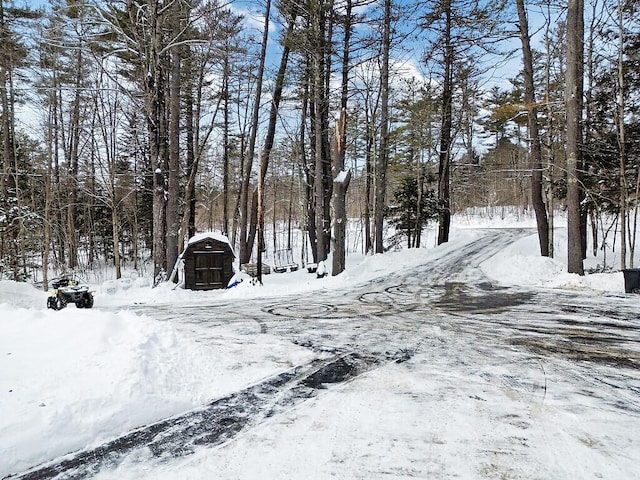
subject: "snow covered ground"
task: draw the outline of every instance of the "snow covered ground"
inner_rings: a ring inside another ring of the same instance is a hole
[[[574,367],[564,360],[547,360],[519,349],[506,348],[493,337],[484,336],[478,320],[458,324],[436,312],[426,322],[423,311],[398,314],[415,320],[416,329],[401,334],[404,342],[414,334],[422,340],[408,363],[389,362],[254,424],[220,446],[199,448],[191,455],[154,461],[151,453],[142,449],[119,464],[99,471],[96,479],[165,479],[404,478],[587,478],[636,479],[640,455],[640,408],[627,410],[611,407],[612,399],[595,400],[581,391],[592,369],[610,382],[618,373],[607,365]],[[483,236],[480,222],[457,218],[450,242],[444,246],[394,252],[370,257],[351,255],[344,275],[319,279],[303,271],[264,277],[265,286],[242,285],[226,291],[193,292],[162,287],[152,289],[139,281],[96,284],[95,309],[85,310],[71,306],[60,312],[45,309],[47,295],[27,285],[0,281],[0,479],[74,451],[95,447],[139,426],[196,409],[211,401],[313,360],[321,353],[304,345],[305,332],[280,334],[278,328],[257,330],[247,318],[282,304],[310,310],[332,304],[357,286],[431,263]],[[565,274],[563,229],[557,231],[557,259],[539,258],[534,230],[487,258],[480,255],[460,272],[459,280],[485,276],[500,286],[579,293],[614,304],[620,297],[630,309],[635,299],[625,294],[622,272],[578,276]],[[320,310],[308,328],[340,329],[339,309],[324,318]],[[640,388],[640,373],[631,369],[621,381]],[[603,260],[593,257],[585,265],[594,267]],[[532,227],[531,219],[514,226]],[[283,317],[280,329],[291,328]],[[629,335],[637,335],[637,322]],[[323,299],[314,306],[309,299]],[[206,316],[206,327],[198,324]]]

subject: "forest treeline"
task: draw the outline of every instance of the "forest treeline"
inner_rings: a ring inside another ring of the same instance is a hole
[[[186,239],[198,231],[213,230],[226,234],[244,264],[266,250],[291,248],[291,230],[300,228],[309,238],[311,262],[324,261],[332,251],[334,275],[344,270],[347,219],[361,219],[363,251],[382,253],[388,246],[384,228],[393,223],[409,247],[420,246],[422,227],[430,220],[438,223],[438,243],[448,242],[451,215],[471,207],[515,207],[535,212],[542,255],[553,256],[554,212],[566,210],[569,240],[568,271],[582,274],[587,251],[587,227],[593,228],[594,249],[604,244],[611,232],[621,237],[620,267],[632,266],[640,191],[640,5],[631,0],[291,0],[244,2],[212,0],[44,0],[36,6],[9,0],[0,0],[0,278],[26,280],[41,272],[46,289],[49,273],[95,269],[112,264],[119,279],[123,264],[137,269],[150,262],[157,281],[171,272]],[[264,228],[271,228],[273,245],[265,244]],[[491,72],[506,72],[507,78],[496,79]]]

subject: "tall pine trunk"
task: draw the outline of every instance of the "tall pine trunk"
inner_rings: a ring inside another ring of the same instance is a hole
[[[439,216],[438,245],[448,242],[451,218],[450,201],[450,169],[452,134],[453,65],[454,59],[454,51],[451,39],[452,33],[452,21],[451,0],[445,0],[445,27],[443,43],[445,49],[444,60],[444,74],[442,92],[442,116],[439,161],[438,196],[439,208]]]
[[[253,165],[253,159],[258,128],[260,104],[267,44],[270,18],[271,0],[267,0],[265,8],[265,19],[261,49],[260,60],[257,75],[256,89],[252,114],[251,130],[248,147],[244,162],[244,170],[241,185],[241,195],[239,208],[240,232],[240,250],[239,254],[240,258],[240,264],[247,263],[250,259],[252,245],[249,244],[248,235],[248,230],[250,221],[249,216],[249,200],[250,182]],[[257,196],[253,197],[257,200]]]
[[[620,203],[621,234],[620,239],[620,268],[623,269],[627,268],[627,246],[628,212],[629,190],[627,182],[626,164],[627,160],[626,143],[625,112],[625,89],[624,66],[624,41],[623,6],[619,0],[618,5],[618,34],[619,38],[617,68],[617,88],[618,92],[617,101],[617,126],[620,172],[620,190],[621,194]],[[631,265],[633,268],[633,248],[631,251]]]
[[[80,110],[81,100],[80,96],[83,71],[82,66],[83,61],[82,56],[82,50],[78,47],[76,57],[75,97],[73,103],[69,128],[70,132],[69,137],[69,151],[68,156],[69,164],[68,173],[69,177],[67,197],[68,201],[67,208],[67,232],[66,236],[68,249],[68,265],[71,270],[75,269],[78,264],[78,240],[77,225],[78,199],[79,195],[78,190],[78,161],[81,126]]]
[[[384,5],[383,35],[382,44],[381,89],[381,117],[380,140],[380,149],[376,163],[375,184],[374,220],[375,228],[375,253],[384,253],[383,236],[385,199],[386,195],[386,177],[389,153],[388,149],[389,137],[389,74],[391,23],[391,0],[385,0]]]
[[[334,193],[333,197],[334,209],[334,236],[335,240],[333,258],[332,275],[337,275],[344,271],[346,260],[346,247],[345,249],[347,223],[346,202],[346,196],[351,177],[351,171],[345,171],[347,113],[349,86],[349,64],[350,44],[352,25],[352,0],[347,0],[345,16],[342,69],[341,98],[341,110],[339,122],[336,131],[336,154],[334,164]]]
[[[230,73],[229,64],[229,58],[226,54],[223,60],[223,85],[222,89],[223,103],[223,161],[223,200],[222,204],[223,214],[223,226],[222,230],[225,235],[229,234],[229,172],[229,151],[230,147],[229,142],[229,77]]]
[[[179,201],[180,189],[179,182],[180,160],[180,102],[181,80],[181,55],[178,47],[172,47],[170,55],[170,60],[169,131],[169,161],[166,215],[167,228],[166,261],[168,274],[172,272],[178,256],[178,233],[180,224],[179,217]]]
[[[262,254],[265,249],[264,234],[264,186],[271,153],[274,144],[276,124],[278,116],[278,112],[284,86],[285,76],[287,68],[290,49],[288,38],[292,33],[295,25],[296,14],[294,9],[284,40],[284,45],[280,65],[277,73],[266,136],[264,148],[260,155],[259,168],[259,175],[256,205],[256,226],[258,237],[257,261],[258,273],[258,280],[262,283]],[[254,239],[251,234],[254,230],[253,223],[249,239],[249,246],[252,247]],[[274,208],[274,219],[276,213]],[[273,233],[275,239],[275,228]],[[254,215],[251,216],[253,221]]]
[[[310,77],[310,70],[307,66],[305,73],[303,99],[302,103],[300,129],[298,147],[300,157],[299,160],[304,176],[306,211],[306,231],[309,237],[309,242],[311,249],[312,263],[317,263],[317,248],[315,218],[314,186],[315,178],[315,163],[307,158],[306,151],[306,134],[307,113],[309,108],[309,97],[310,91],[309,87]],[[306,243],[304,243],[302,253],[304,259],[309,260],[306,254]]]
[[[528,20],[525,8],[524,0],[516,0],[519,20],[520,37],[522,45],[524,73],[524,97],[528,115],[528,125],[530,141],[530,160],[532,175],[531,179],[532,199],[533,208],[536,216],[537,227],[540,250],[542,256],[549,256],[549,228],[546,209],[543,196],[542,171],[542,152],[538,124],[538,114],[534,86],[533,58],[530,43]]]
[[[581,164],[580,146],[581,140],[582,94],[582,82],[584,37],[583,0],[568,0],[567,21],[567,60],[566,83],[567,140],[566,144],[567,156],[567,184],[568,272],[584,275],[580,200],[581,196],[580,177],[579,168]]]
[[[311,13],[311,24],[313,35],[312,51],[310,55],[311,70],[310,81],[311,95],[310,110],[312,137],[312,148],[315,174],[314,179],[316,246],[317,263],[327,259],[330,246],[330,201],[332,188],[331,165],[328,143],[328,107],[327,76],[329,71],[327,55],[328,44],[326,19],[324,2],[314,3],[314,9]]]

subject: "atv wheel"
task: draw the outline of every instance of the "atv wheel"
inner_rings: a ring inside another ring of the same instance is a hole
[[[85,293],[82,297],[81,299],[76,302],[76,307],[79,308],[92,308],[94,303],[94,301],[93,296],[89,293]]]
[[[57,308],[55,309],[60,310],[61,310],[65,308],[67,305],[67,299],[62,295],[61,295],[57,297],[57,303],[56,301]]]
[[[53,296],[48,298],[47,301],[47,308],[49,308],[57,311],[62,309],[66,307],[67,305],[67,300],[61,295],[57,295],[59,296]]]

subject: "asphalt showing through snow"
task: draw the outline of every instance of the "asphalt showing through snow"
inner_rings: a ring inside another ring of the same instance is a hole
[[[104,468],[113,467],[145,448],[159,459],[189,455],[202,445],[222,445],[240,432],[322,393],[327,386],[345,382],[387,363],[408,361],[417,351],[431,351],[435,355],[439,348],[430,336],[434,326],[455,333],[457,341],[471,343],[495,356],[502,350],[504,358],[493,358],[497,362],[514,362],[514,352],[527,353],[527,359],[554,357],[571,364],[570,375],[577,377],[587,395],[595,397],[610,408],[640,414],[640,351],[639,347],[640,302],[633,296],[592,296],[575,292],[497,286],[469,266],[477,266],[530,230],[489,230],[478,239],[432,263],[341,292],[323,291],[292,298],[252,300],[251,305],[240,309],[237,303],[215,304],[215,319],[207,306],[135,306],[141,313],[163,320],[171,320],[204,342],[212,326],[233,323],[260,334],[278,335],[318,353],[317,359],[207,404],[198,409],[137,429],[96,448],[73,453],[7,479],[87,478]],[[503,375],[499,381],[516,394],[543,399],[548,387],[543,363],[528,359],[521,377]]]

